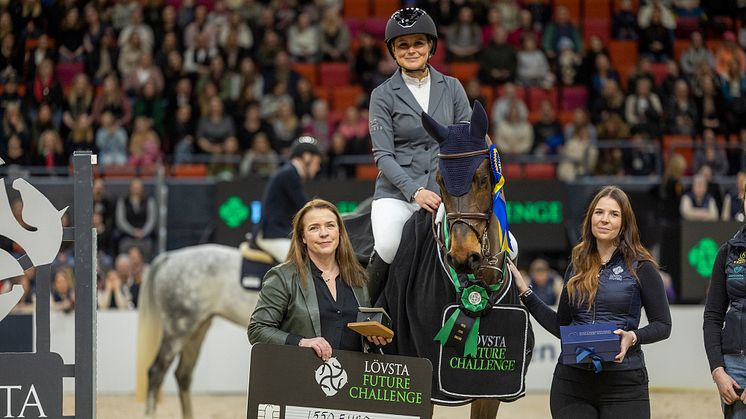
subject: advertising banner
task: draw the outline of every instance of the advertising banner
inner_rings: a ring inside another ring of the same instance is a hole
[[[738,231],[742,224],[737,222],[703,222],[681,221],[680,259],[681,285],[679,302],[702,303],[705,299],[712,269],[718,249]]]
[[[430,362],[426,359],[335,350],[331,359],[324,363],[310,348],[301,348],[296,346],[259,344],[252,347],[247,414],[248,419],[400,419],[431,418],[432,406],[430,401],[432,369]]]

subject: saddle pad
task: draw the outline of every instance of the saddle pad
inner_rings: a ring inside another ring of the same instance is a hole
[[[249,260],[242,258],[242,265],[239,280],[240,284],[244,289],[257,291],[261,288],[264,277],[266,273],[273,265]]]
[[[476,357],[465,357],[460,349],[440,345],[437,364],[438,384],[443,393],[454,397],[471,398],[496,398],[506,401],[511,401],[523,396],[525,392],[525,375],[528,364],[527,351],[529,344],[529,323],[527,310],[521,305],[501,305],[492,307],[492,311],[481,317],[479,331],[479,341]],[[444,323],[459,306],[451,304],[445,308],[441,322]]]

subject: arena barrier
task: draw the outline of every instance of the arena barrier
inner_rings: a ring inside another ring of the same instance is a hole
[[[702,328],[703,306],[672,306],[673,325],[671,337],[663,342],[643,346],[652,389],[714,390],[703,347]],[[194,373],[192,389],[194,393],[246,393],[249,362],[249,346],[245,330],[220,319],[216,319],[208,333]],[[133,311],[123,312],[98,312],[97,383],[98,392],[102,394],[134,394],[137,326],[137,313]],[[526,382],[528,391],[545,391],[549,389],[560,346],[559,341],[534,322],[534,330],[536,338],[535,353],[527,374]],[[51,319],[52,339],[52,350],[61,354],[66,363],[74,361],[74,316],[54,312]],[[164,388],[168,394],[176,394],[177,387],[172,373],[175,362],[165,379]]]

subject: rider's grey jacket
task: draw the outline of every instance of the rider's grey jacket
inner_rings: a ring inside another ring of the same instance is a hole
[[[374,156],[379,172],[375,188],[374,199],[389,198],[410,201],[413,194],[420,186],[436,192],[440,191],[434,178],[438,162],[437,156],[439,149],[438,144],[424,129],[421,122],[422,109],[405,83],[399,69],[390,78],[374,89],[371,95],[369,115],[369,128],[372,141]],[[471,109],[464,89],[457,79],[442,74],[429,65],[431,82],[428,114],[441,124],[450,125],[463,121],[468,122],[471,116]]]

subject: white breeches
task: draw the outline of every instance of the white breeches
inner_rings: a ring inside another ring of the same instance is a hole
[[[400,243],[403,227],[406,222],[420,207],[417,203],[411,203],[392,198],[381,198],[373,201],[371,208],[371,218],[372,230],[374,238],[374,249],[382,260],[389,264],[393,262]]]

